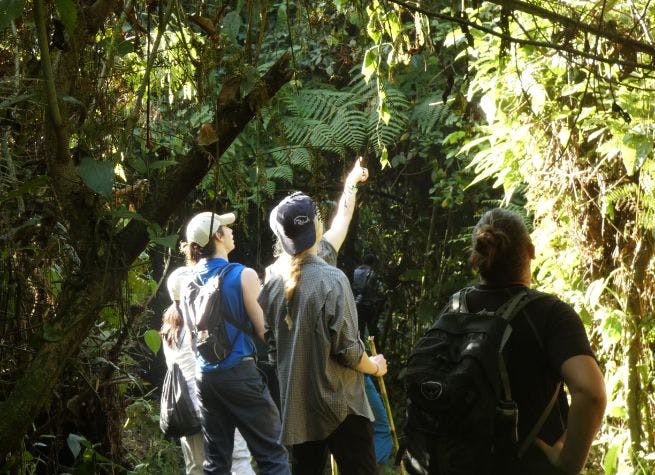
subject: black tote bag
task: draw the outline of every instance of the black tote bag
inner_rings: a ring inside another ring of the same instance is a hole
[[[198,433],[201,429],[200,421],[197,414],[190,396],[187,384],[183,374],[177,363],[174,363],[171,369],[167,371],[163,384],[162,389],[160,409],[160,428],[166,437],[177,438]]]

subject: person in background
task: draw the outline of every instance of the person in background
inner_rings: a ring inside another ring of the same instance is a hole
[[[282,200],[273,211],[275,231],[291,264],[288,272],[271,274],[258,297],[266,316],[267,334],[278,369],[281,403],[283,444],[292,447],[292,466],[294,474],[310,475],[323,473],[329,451],[333,454],[340,472],[344,474],[375,474],[377,469],[373,441],[372,424],[373,416],[364,391],[363,374],[384,375],[388,369],[383,355],[368,357],[358,333],[355,303],[348,279],[340,270],[318,257],[318,249],[323,236],[322,224],[313,201],[307,195],[297,192]]]
[[[206,474],[230,474],[235,428],[242,434],[257,464],[260,473],[264,475],[285,475],[290,473],[287,450],[280,443],[280,415],[255,364],[255,346],[251,335],[232,324],[226,318],[225,327],[229,338],[233,345],[231,353],[221,362],[214,364],[204,360],[200,354],[196,352],[199,368],[198,381],[205,453],[204,470]],[[228,255],[235,247],[233,232],[229,225],[235,222],[235,215],[231,213],[220,215],[210,212],[195,214],[186,227],[186,241],[182,246],[188,261],[193,263],[194,278],[198,278],[203,284],[229,266]],[[260,288],[259,278],[254,270],[239,264],[230,263],[232,267],[226,271],[221,288],[223,309],[229,313],[230,320],[238,322],[240,327],[252,329],[252,335],[264,340],[264,323],[262,310],[257,301]],[[239,468],[231,467],[238,474],[244,473]]]
[[[164,354],[167,365],[170,369],[174,363],[178,364],[185,378],[191,399],[198,413],[199,418],[202,418],[196,380],[196,361],[191,342],[192,335],[189,329],[185,327],[179,305],[182,291],[186,284],[194,275],[191,267],[184,266],[176,269],[170,273],[167,282],[167,287],[172,303],[164,313],[162,327],[159,333],[162,337]],[[203,474],[204,446],[202,431],[197,434],[180,438],[187,475],[198,475]],[[255,475],[250,463],[251,456],[245,441],[240,433],[236,429],[232,459],[233,473],[248,475]]]
[[[378,256],[372,253],[368,253],[364,257],[361,265],[354,270],[352,287],[357,309],[359,334],[365,342],[368,336],[373,337],[377,336],[377,322],[384,302],[382,285],[374,269],[379,262]],[[367,374],[365,378],[365,392],[375,418],[373,425],[374,435],[374,443],[377,462],[381,465],[387,463],[393,454],[393,440],[387,415],[381,398],[372,378]]]
[[[556,402],[538,433],[535,442],[509,473],[538,475],[545,474],[578,474],[584,467],[592,442],[600,427],[606,403],[604,379],[593,353],[582,321],[572,307],[555,296],[551,295],[529,303],[520,316],[511,321],[512,332],[506,347],[506,358],[512,395],[518,407],[518,439],[524,441],[553,396],[557,394]],[[523,220],[518,214],[506,209],[496,208],[485,213],[476,225],[472,233],[471,262],[479,277],[479,283],[465,295],[468,312],[494,311],[514,295],[531,287],[531,260],[535,258],[535,249]],[[570,405],[563,390],[556,390],[561,380],[570,393]]]
[[[384,300],[382,284],[374,268],[379,262],[378,256],[372,253],[364,255],[362,264],[357,267],[353,273],[353,282],[352,286],[358,313],[358,318],[359,330],[362,337],[367,334],[376,338],[378,331],[378,319],[384,305]]]

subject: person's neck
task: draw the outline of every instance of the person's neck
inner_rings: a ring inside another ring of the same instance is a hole
[[[212,255],[211,258],[221,258],[227,261],[229,261],[227,252],[224,248],[220,247],[217,247],[215,251]]]
[[[480,278],[480,284],[489,286],[493,287],[504,286],[508,287],[520,285],[530,288],[531,284],[531,278],[525,279],[526,278],[502,282],[492,282],[487,280],[483,278]]]

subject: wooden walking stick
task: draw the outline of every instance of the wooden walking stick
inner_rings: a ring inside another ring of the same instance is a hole
[[[391,410],[388,396],[384,380],[382,376],[376,376],[379,384],[381,398],[383,402],[388,419],[389,423],[390,430],[392,435],[394,454],[396,454],[399,448],[399,443]],[[368,339],[370,351],[373,356],[377,355],[376,347],[374,341],[374,337],[370,336],[369,335]]]

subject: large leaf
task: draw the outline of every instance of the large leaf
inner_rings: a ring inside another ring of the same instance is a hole
[[[84,182],[90,189],[107,198],[111,198],[114,178],[114,164],[109,161],[97,161],[89,157],[83,157],[80,164],[77,168],[80,176]]]
[[[144,334],[144,338],[145,342],[150,350],[156,355],[161,347],[161,339],[159,333],[153,329],[148,329]]]
[[[25,1],[23,0],[0,0],[0,31],[2,31],[9,26],[14,19],[20,16],[23,12]]]
[[[227,37],[233,41],[236,41],[237,36],[242,23],[241,18],[238,12],[233,11],[226,14],[223,20],[222,25],[222,31]]]
[[[176,234],[170,234],[172,235],[151,237],[151,241],[156,244],[158,244],[170,249],[175,250],[177,242],[179,236]]]
[[[74,33],[75,27],[77,20],[77,9],[73,1],[74,0],[56,0],[55,3],[61,20],[69,34]]]

